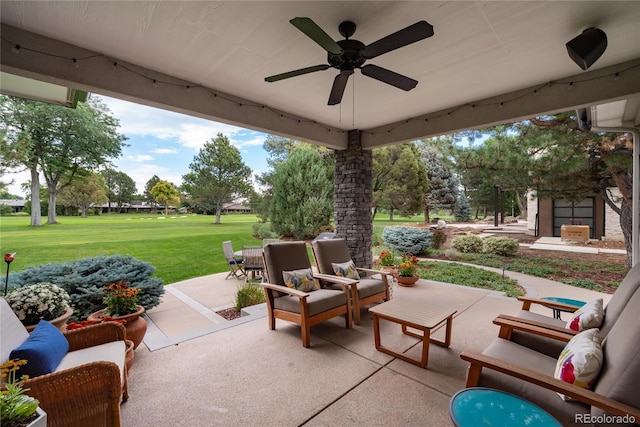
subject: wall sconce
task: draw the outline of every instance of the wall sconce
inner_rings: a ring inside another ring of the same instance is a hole
[[[588,28],[579,35],[566,43],[566,48],[571,59],[582,69],[586,70],[597,61],[607,48],[607,37],[603,30],[596,28]]]

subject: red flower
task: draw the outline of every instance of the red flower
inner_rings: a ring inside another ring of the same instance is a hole
[[[4,261],[7,263],[9,263],[13,261],[15,257],[16,253],[6,253],[4,256]]]

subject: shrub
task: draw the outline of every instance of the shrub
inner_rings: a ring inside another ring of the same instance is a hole
[[[10,206],[6,204],[0,204],[0,215],[4,216],[5,215],[9,215],[13,214],[13,208]]]
[[[483,252],[503,256],[512,256],[518,253],[519,248],[519,244],[518,240],[512,238],[506,237],[490,237],[485,239],[483,243]]]
[[[432,233],[426,230],[414,227],[400,226],[385,227],[382,234],[382,238],[385,245],[393,251],[402,254],[411,254],[418,255],[427,251],[431,246]]]
[[[432,241],[432,246],[434,249],[438,249],[442,248],[442,247],[445,242],[447,237],[446,233],[442,230],[436,230],[433,232]]]
[[[482,252],[483,246],[483,240],[479,236],[471,234],[467,234],[467,235],[455,237],[452,241],[451,246],[458,251],[464,253],[478,253]]]
[[[262,239],[277,238],[279,237],[277,233],[273,232],[271,229],[271,224],[269,223],[258,223],[261,224],[259,228],[258,229],[257,235]]]
[[[258,236],[259,234],[259,229],[266,223],[262,222],[257,222],[253,224],[252,225],[252,235],[254,236]]]
[[[256,283],[248,281],[236,291],[236,296],[234,302],[234,308],[238,311],[245,307],[258,304],[265,302],[265,295],[263,289]]]
[[[17,288],[41,282],[50,282],[64,289],[70,296],[70,305],[75,310],[72,320],[85,319],[88,315],[105,307],[103,301],[104,297],[103,286],[122,281],[126,282],[131,287],[140,288],[137,302],[148,310],[160,304],[160,298],[164,293],[163,283],[161,279],[151,277],[156,269],[149,263],[141,261],[131,256],[114,255],[79,259],[74,261],[53,263],[32,267],[28,267],[24,270],[11,274],[9,280],[9,288]]]

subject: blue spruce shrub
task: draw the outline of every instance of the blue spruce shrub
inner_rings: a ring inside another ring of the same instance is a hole
[[[139,260],[131,256],[112,255],[84,258],[68,262],[59,262],[42,265],[35,267],[28,267],[24,270],[10,274],[9,285],[11,289],[41,282],[50,282],[63,288],[69,294],[74,312],[73,320],[85,319],[88,315],[106,307],[103,302],[104,294],[102,290],[103,286],[120,281],[124,281],[131,287],[141,288],[138,297],[138,303],[148,310],[160,304],[160,298],[164,293],[163,281],[158,278],[151,277],[156,269],[149,263]]]
[[[414,227],[402,226],[384,227],[382,234],[383,243],[391,250],[401,254],[409,254],[418,255],[426,252],[431,246],[432,233],[427,230]]]

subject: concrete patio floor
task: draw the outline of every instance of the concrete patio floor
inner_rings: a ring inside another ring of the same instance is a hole
[[[458,356],[463,349],[482,351],[497,335],[497,328],[491,321],[499,314],[515,314],[520,308],[520,303],[499,293],[422,280],[413,288],[394,287],[393,298],[409,298],[453,307],[458,311],[454,319],[451,348],[430,346],[428,368],[423,369],[375,350],[371,314],[363,310],[361,324],[345,330],[343,318],[333,319],[312,328],[311,349],[302,348],[299,327],[278,319],[275,332],[268,329],[264,305],[253,307],[246,317],[228,322],[214,312],[232,303],[234,293],[241,281],[234,279],[225,280],[226,272],[169,285],[161,304],[148,312],[149,327],[144,343],[137,350],[129,381],[130,400],[122,405],[122,426],[296,426],[300,425],[325,426],[364,425],[450,426],[449,399],[465,386],[466,365]],[[514,275],[532,296],[562,296],[586,301],[601,295],[606,302],[611,296],[517,273],[508,273]],[[381,335],[383,344],[417,358],[422,348],[417,339],[402,334],[399,325],[381,321]],[[551,310],[539,307],[535,311],[551,316]],[[438,330],[433,336],[442,339],[445,330]]]

